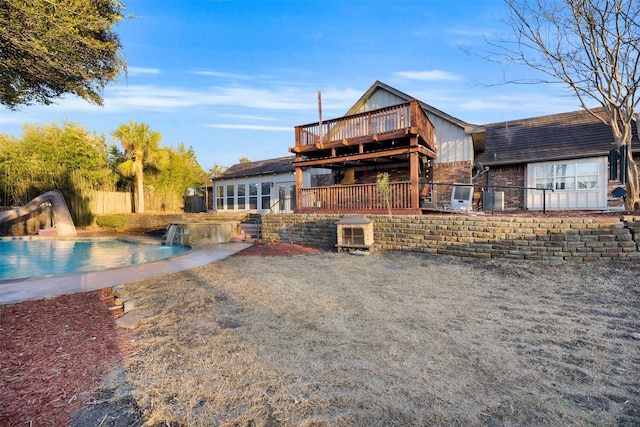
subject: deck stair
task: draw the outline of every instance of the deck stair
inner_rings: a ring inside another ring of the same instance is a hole
[[[248,218],[241,222],[240,227],[240,231],[238,235],[234,240],[238,242],[244,242],[257,243],[262,240],[262,219],[260,214],[251,214]]]

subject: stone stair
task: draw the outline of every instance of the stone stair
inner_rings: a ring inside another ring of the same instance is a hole
[[[261,215],[257,214],[252,214],[240,224],[240,231],[238,235],[234,238],[233,242],[238,242],[257,243],[262,240],[262,220]]]

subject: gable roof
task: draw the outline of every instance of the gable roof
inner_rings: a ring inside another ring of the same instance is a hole
[[[272,174],[287,173],[294,172],[295,170],[291,163],[295,158],[295,156],[284,157],[236,164],[230,167],[213,180],[218,180],[251,176]]]
[[[611,129],[585,110],[571,112],[489,124],[483,125],[486,133],[486,150],[476,154],[475,160],[485,165],[513,164],[607,155],[610,149],[615,147]],[[604,112],[602,108],[595,108],[593,112],[604,117]],[[638,140],[634,131],[634,141]]]
[[[463,128],[468,132],[475,130],[477,126],[467,123],[415,98],[384,83],[378,80],[356,101],[356,103],[345,113],[344,117],[355,114],[367,100],[371,98],[376,91],[381,90],[387,91],[397,97],[403,99],[406,103],[415,100],[419,102],[423,110],[428,114],[432,114],[441,118],[446,121],[453,123]]]

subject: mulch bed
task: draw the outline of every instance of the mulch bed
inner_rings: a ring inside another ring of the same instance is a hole
[[[63,296],[52,299],[25,302],[0,307],[0,425],[5,426],[67,425],[73,415],[98,396],[101,381],[122,358],[126,349],[122,344],[128,341],[129,332],[117,329],[114,322],[116,315],[106,309],[113,301],[110,288],[97,291]]]
[[[286,243],[268,243],[262,244],[258,243],[253,245],[250,247],[235,254],[234,256],[290,256],[315,253],[319,251],[319,248],[311,246]]]

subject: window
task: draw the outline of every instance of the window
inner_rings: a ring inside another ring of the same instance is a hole
[[[290,209],[296,209],[297,205],[296,204],[296,188],[295,184],[294,184],[289,187],[289,191],[290,195],[289,194],[290,204]]]
[[[217,186],[216,189],[216,203],[217,209],[221,210],[224,209],[224,187],[222,186]]]
[[[264,209],[269,209],[271,208],[270,187],[271,186],[270,182],[262,182],[261,185],[261,208]]]
[[[598,164],[594,162],[588,162],[584,163],[577,163],[576,179],[577,189],[596,189],[598,182]]]
[[[246,184],[238,184],[237,187],[237,203],[238,209],[245,209],[245,205],[246,201],[245,199],[246,195]]]
[[[279,212],[281,212],[285,211],[286,207],[285,208],[286,196],[286,191],[285,186],[281,185],[279,186],[278,187],[278,208]]]
[[[250,183],[249,185],[248,183],[249,189],[249,209],[257,209],[258,184],[256,183]]]
[[[543,166],[536,166],[535,170],[536,174],[535,177],[536,181],[536,188],[541,189],[548,189],[550,190],[554,188],[554,165],[545,165]]]
[[[594,161],[580,162],[574,162],[560,163],[548,165],[539,165],[535,167],[535,185],[537,189],[572,190],[588,190],[597,189],[598,185],[598,163]]]
[[[564,163],[555,165],[556,173],[556,177],[555,190],[571,190],[575,189],[575,164]]]
[[[226,190],[227,194],[226,193],[227,201],[227,209],[231,210],[236,208],[235,207],[235,197],[234,187],[236,187],[232,184],[226,186]]]

